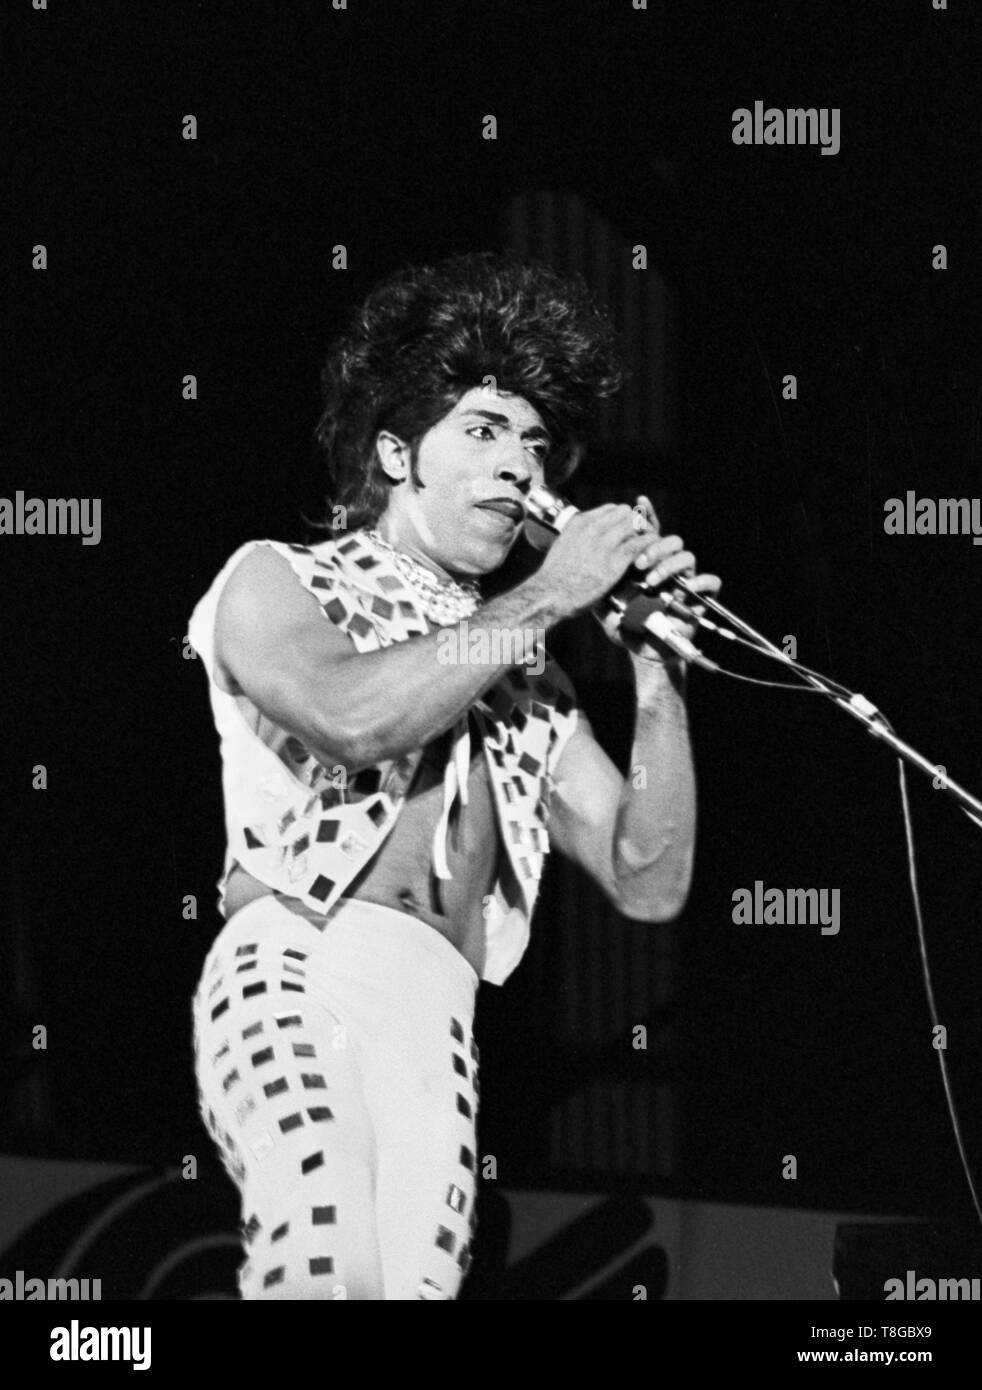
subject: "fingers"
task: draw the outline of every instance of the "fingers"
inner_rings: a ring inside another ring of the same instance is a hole
[[[645,579],[647,584],[655,588],[678,574],[687,580],[688,590],[717,596],[723,586],[720,576],[712,574],[697,574],[696,569],[696,560],[693,553],[683,549],[676,550],[675,545],[682,546],[681,538],[672,536],[665,539],[636,557],[634,563],[637,568],[648,570]],[[685,603],[690,598],[686,590],[676,586],[672,596]],[[696,606],[689,604],[700,615],[705,612],[705,605]],[[660,553],[660,546],[671,547],[665,555]]]
[[[711,574],[697,574],[687,578],[690,589],[715,595],[721,590],[722,581],[719,576]]]
[[[609,538],[616,550],[624,555],[623,563],[633,563],[637,568],[645,569],[662,557],[682,548],[682,537],[674,536],[662,538],[660,534],[658,519],[648,499],[640,496],[635,508],[624,504],[605,504],[595,510],[597,514],[606,513],[605,519],[612,523]]]
[[[646,530],[653,531],[656,535],[660,535],[660,523],[650,499],[645,495],[638,495],[636,502],[632,510],[635,529],[642,532]]]
[[[670,536],[653,541],[649,537],[647,546],[642,545],[633,562],[637,568],[648,571],[647,579],[650,584],[660,584],[675,574],[695,573],[695,556],[684,548],[684,543],[680,536]]]
[[[639,494],[635,505],[607,503],[593,510],[607,513],[610,519],[630,525],[618,543],[631,557],[630,564],[638,571],[647,571],[646,582],[655,587],[676,575],[685,576],[693,590],[717,595],[723,582],[717,575],[698,575],[695,555],[685,548],[683,539],[678,535],[662,536],[657,515],[649,498]],[[684,600],[685,592],[679,589],[678,593]]]

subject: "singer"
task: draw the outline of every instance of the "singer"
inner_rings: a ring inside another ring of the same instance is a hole
[[[684,699],[685,661],[658,643],[619,632],[616,614],[603,619],[610,640],[626,648],[634,673],[637,707],[631,763],[649,769],[643,789],[622,775],[596,742],[567,676],[549,656],[537,668],[474,662],[464,641],[457,662],[438,660],[442,630],[462,623],[487,635],[538,633],[594,609],[631,574],[669,585],[674,575],[695,575],[695,560],[678,536],[662,537],[651,503],[600,506],[569,518],[532,577],[492,599],[482,596],[482,581],[499,569],[523,532],[533,486],[559,487],[581,462],[596,404],[621,384],[611,327],[580,282],[562,280],[548,269],[481,252],[393,275],[371,292],[327,357],[319,438],[328,458],[333,524],[326,539],[307,545],[252,540],[234,552],[193,612],[188,633],[207,673],[212,712],[221,741],[227,848],[218,894],[224,923],[208,954],[192,1005],[200,1112],[242,1197],[243,1299],[452,1300],[467,1270],[475,1226],[479,1060],[471,1029],[479,981],[502,985],[524,955],[546,853],[555,848],[585,868],[620,912],[639,922],[667,922],[680,912],[690,887],[695,829],[695,786]],[[721,581],[705,574],[692,587],[715,594]]]

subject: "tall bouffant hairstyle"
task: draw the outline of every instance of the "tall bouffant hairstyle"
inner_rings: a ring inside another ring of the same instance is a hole
[[[374,444],[379,430],[388,430],[409,444],[413,482],[421,487],[416,460],[421,439],[468,390],[493,378],[498,390],[519,395],[537,410],[555,442],[546,460],[545,482],[557,488],[574,473],[592,434],[596,405],[619,389],[624,375],[614,344],[614,328],[579,277],[563,278],[547,267],[487,251],[454,256],[430,267],[401,269],[377,285],[353,315],[345,332],[333,343],[322,372],[323,410],[314,435],[326,454],[329,482],[328,510],[342,505],[347,530],[375,524],[386,508],[392,483],[383,471]],[[331,530],[330,519],[313,525]]]

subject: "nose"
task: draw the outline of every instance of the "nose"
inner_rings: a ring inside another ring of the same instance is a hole
[[[516,450],[509,452],[508,456],[500,460],[495,468],[495,479],[506,481],[521,489],[531,480],[532,476],[525,454],[524,447],[519,443]]]

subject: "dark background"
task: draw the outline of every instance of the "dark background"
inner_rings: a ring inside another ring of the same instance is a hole
[[[300,516],[321,510],[325,483],[312,441],[321,357],[349,306],[395,265],[500,244],[500,211],[512,196],[539,187],[576,192],[627,241],[645,243],[677,306],[672,363],[629,362],[640,378],[667,370],[675,383],[673,446],[644,456],[601,444],[569,490],[574,500],[652,491],[705,569],[724,576],[723,600],[774,639],[794,633],[799,656],[881,705],[902,735],[976,793],[982,792],[978,628],[982,553],[967,537],[884,536],[886,497],[979,495],[982,364],[979,329],[979,43],[969,4],[902,3],[631,5],[350,1],[345,13],[318,6],[78,4],[30,14],[12,41],[13,224],[5,245],[14,304],[4,495],[102,497],[102,544],[88,548],[76,537],[2,537],[5,723],[3,1029],[9,1067],[0,1140],[5,1152],[170,1165],[212,1151],[194,1107],[189,998],[218,921],[214,889],[224,847],[217,748],[200,664],[181,659],[188,614],[232,550],[249,537],[308,538]],[[918,960],[895,760],[825,702],[692,672],[689,697],[700,788],[699,848],[692,899],[676,926],[645,928],[590,907],[591,968],[602,973],[607,940],[668,962],[647,1057],[593,1016],[582,1048],[556,1042],[555,1017],[579,982],[562,974],[570,870],[551,862],[528,960],[503,990],[481,990],[483,1150],[496,1153],[503,1185],[643,1190],[722,1200],[845,1210],[966,1215],[967,1199],[943,1098]],[[910,802],[935,988],[967,1144],[979,1164],[981,830],[913,771]],[[588,1073],[669,1095],[674,1142],[622,1159],[600,1129],[575,1163],[550,1138],[550,1104]],[[616,688],[597,681],[590,617],[557,632],[555,645],[606,748],[627,766],[632,692],[625,658]],[[841,108],[841,152],[732,145],[732,110],[754,103]],[[731,895],[754,883],[841,888],[842,928],[734,926]],[[783,679],[780,669],[706,638],[713,657],[761,678]],[[29,1049],[33,1024],[48,1026],[48,1051]],[[49,270],[30,269],[30,247],[48,246]],[[798,1182],[781,1180],[782,1155],[798,1156]],[[485,113],[498,116],[497,143],[479,138]],[[798,401],[780,399],[785,373],[798,375]],[[330,269],[334,244],[348,246],[349,270]],[[183,114],[197,115],[198,141],[181,140]],[[198,401],[180,399],[186,372],[198,376]],[[931,269],[933,244],[948,246],[949,269]],[[48,767],[48,790],[31,790],[34,764]],[[199,921],[180,915],[187,893],[198,895]]]

